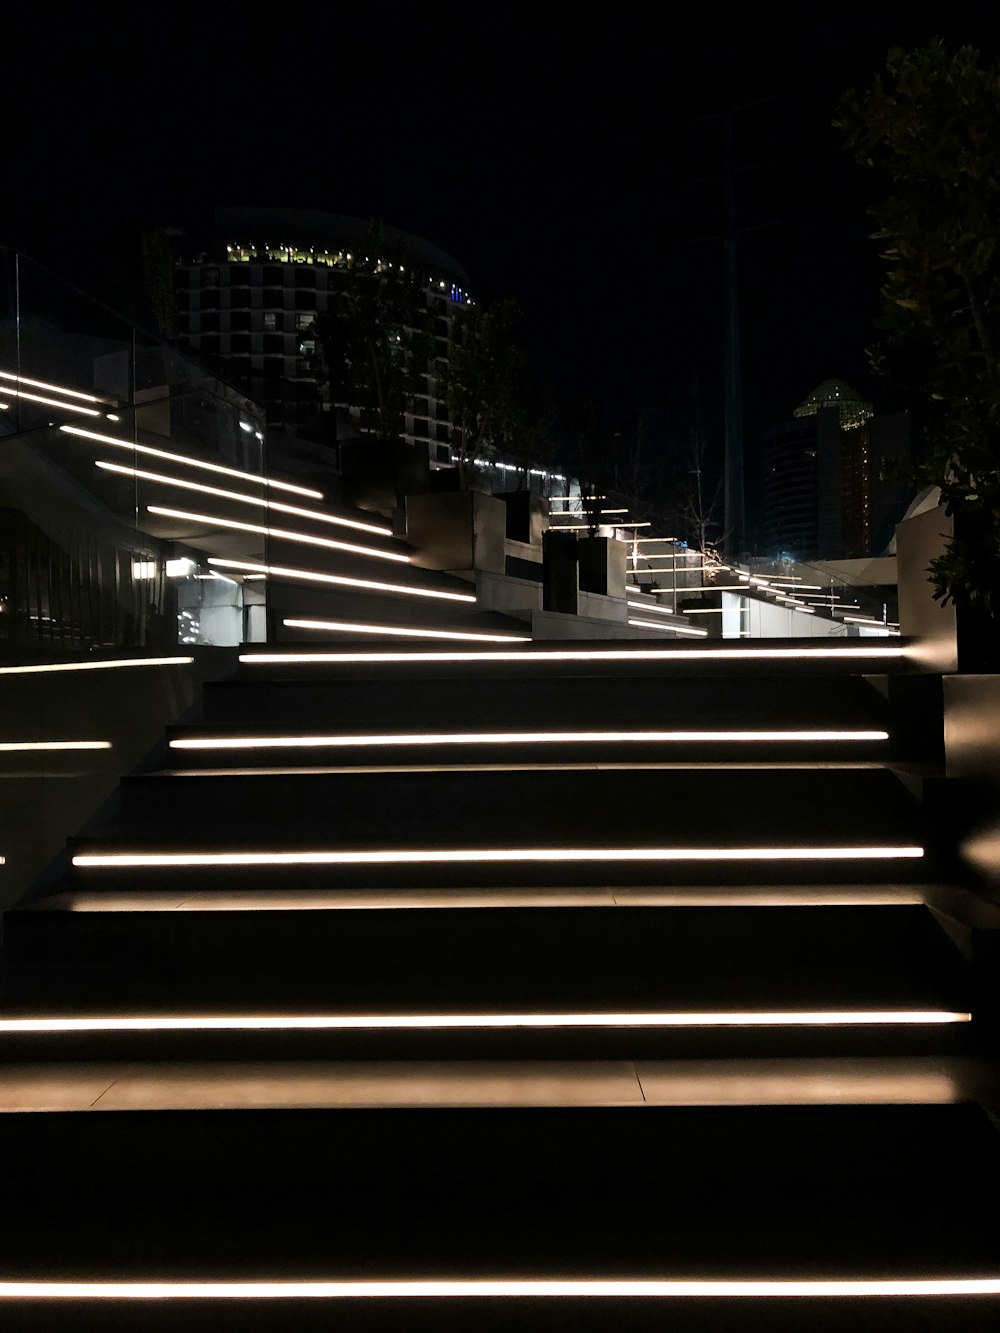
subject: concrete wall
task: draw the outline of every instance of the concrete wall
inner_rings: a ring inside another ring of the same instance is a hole
[[[165,726],[180,719],[199,696],[204,681],[232,675],[237,665],[237,649],[197,647],[186,650],[194,660],[180,664],[29,674],[0,674],[0,742],[87,740],[111,742],[108,749],[78,751],[0,752],[0,854],[6,862],[0,868],[0,910],[12,905],[44,877],[57,873],[53,863],[64,850],[66,839],[78,833],[117,789],[120,776],[140,766],[162,740]],[[131,653],[128,660],[141,660],[141,654]]]

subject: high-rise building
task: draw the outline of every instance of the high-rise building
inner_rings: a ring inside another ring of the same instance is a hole
[[[354,253],[369,240],[369,224],[361,219],[319,212],[278,209],[227,208],[216,211],[213,243],[179,262],[176,273],[179,339],[230,381],[265,406],[270,430],[330,444],[338,437],[336,407],[350,409],[352,405],[331,403],[316,379],[312,325],[340,284]],[[386,226],[382,231],[387,248],[404,252],[426,277],[425,297],[434,321],[437,357],[446,357],[449,331],[456,307],[468,303],[468,279],[462,267],[445,252],[420,238]],[[405,416],[404,435],[410,442],[427,441],[434,460],[448,459],[449,424],[432,366],[428,369],[425,392],[417,396]]]
[[[794,411],[792,419],[767,431],[764,460],[764,525],[767,554],[788,554],[799,560],[860,558],[884,551],[913,491],[904,474],[911,455],[909,418],[905,412],[876,416],[873,407],[843,381],[833,379],[822,382]]]

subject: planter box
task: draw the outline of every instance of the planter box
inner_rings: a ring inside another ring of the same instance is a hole
[[[579,587],[581,591],[625,599],[626,548],[624,543],[613,538],[585,536],[577,539],[579,570]]]
[[[407,539],[414,548],[413,563],[421,567],[440,570],[479,570],[501,574],[505,573],[505,539],[506,511],[502,501],[478,491],[464,490],[435,494],[408,495],[405,502]]]

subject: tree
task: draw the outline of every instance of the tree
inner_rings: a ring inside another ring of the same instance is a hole
[[[313,322],[321,359],[319,374],[326,381],[331,401],[359,409],[361,429],[381,440],[397,440],[402,433],[404,413],[415,395],[426,391],[425,378],[433,348],[432,317],[427,307],[425,275],[411,263],[403,250],[387,246],[379,224],[371,223],[364,247],[367,253],[348,255],[336,289],[330,293],[327,309]]]
[[[507,300],[490,307],[477,304],[457,308],[450,331],[447,362],[440,364],[439,383],[452,429],[452,444],[457,453],[462,483],[467,483],[484,446],[514,448],[525,436],[526,396],[524,356],[510,340],[518,312],[515,302]]]
[[[981,67],[979,53],[967,46],[950,53],[939,38],[914,51],[891,50],[884,75],[842,99],[837,122],[858,162],[881,173],[891,192],[871,210],[887,271],[877,325],[882,336],[870,353],[874,368],[904,395],[924,430],[933,453],[925,469],[926,479],[940,485],[946,509],[955,518],[956,534],[946,553],[930,566],[936,597],[995,618],[1000,616],[1000,348],[1000,66]]]

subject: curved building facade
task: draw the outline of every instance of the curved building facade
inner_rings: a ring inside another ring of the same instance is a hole
[[[353,251],[367,241],[368,221],[329,213],[280,209],[229,208],[216,211],[214,242],[176,266],[179,340],[266,408],[269,428],[331,444],[336,437],[334,406],[352,407],[328,402],[317,383],[313,365],[315,347],[310,328],[342,280]],[[382,228],[387,246],[404,251],[426,276],[425,296],[434,318],[437,357],[446,357],[449,332],[456,308],[469,302],[465,270],[442,250],[423,239],[387,226]],[[405,419],[404,434],[411,442],[428,441],[432,460],[445,461],[449,455],[449,424],[433,373],[427,374],[425,394],[416,397]]]

